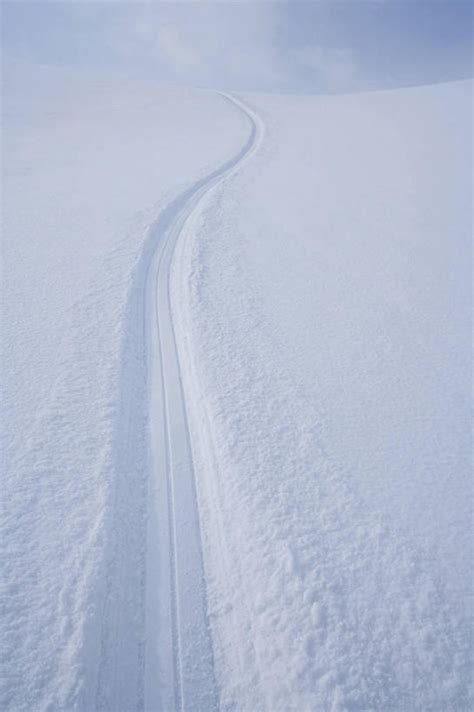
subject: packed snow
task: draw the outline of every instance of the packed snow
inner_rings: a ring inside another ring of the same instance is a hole
[[[163,407],[161,393],[151,392],[149,292],[162,224],[172,207],[176,212],[169,298],[179,360],[177,377],[186,412],[196,489],[207,618],[212,646],[212,683],[220,709],[229,711],[468,710],[472,708],[472,488],[470,478],[469,382],[470,370],[471,82],[341,96],[242,95],[243,109],[217,93],[13,64],[3,68],[2,181],[2,555],[2,709],[13,711],[49,710],[174,711],[182,698],[177,694],[171,708],[150,699],[150,648],[166,649],[154,620],[153,583],[158,582],[156,609],[163,608],[163,568],[153,558],[171,562],[177,553],[159,548],[179,532],[163,531],[163,509],[154,517],[149,495],[160,495],[150,451],[160,443],[149,408]],[[176,619],[162,637],[177,635],[171,654],[178,658],[185,646],[185,630]]]

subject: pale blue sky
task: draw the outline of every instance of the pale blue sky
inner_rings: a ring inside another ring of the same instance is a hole
[[[170,2],[75,1],[49,2],[2,1],[2,37],[5,56],[37,63],[111,71],[145,77],[156,77],[160,82],[242,90],[327,92],[410,85],[472,76],[472,2],[463,0],[322,0],[282,2],[248,0],[203,2],[196,0],[177,0]]]

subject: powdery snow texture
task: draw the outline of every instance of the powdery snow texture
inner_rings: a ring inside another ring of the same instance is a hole
[[[209,192],[183,227],[171,267],[171,304],[192,446],[216,682],[221,709],[248,712],[322,710],[467,710],[471,708],[471,500],[468,398],[470,322],[469,244],[471,225],[470,82],[421,88],[333,97],[245,96],[266,129],[257,153]],[[150,519],[149,405],[155,403],[147,375],[146,277],[156,246],[155,229],[167,205],[242,150],[249,138],[248,121],[231,103],[214,94],[17,66],[5,66],[3,80],[2,411],[2,710],[143,710],[150,680],[150,581],[155,526]]]
[[[470,83],[453,84],[350,96],[317,97],[247,96],[266,124],[265,142],[251,163],[209,196],[185,231],[174,264],[172,297],[189,408],[203,526],[210,615],[223,710],[467,710],[472,707],[470,594],[472,557],[469,404],[471,162]]]
[[[5,67],[3,82],[3,179],[2,376],[4,383],[2,414],[2,675],[1,709],[19,711],[116,709],[137,710],[143,702],[144,686],[147,478],[147,420],[146,359],[144,333],[144,286],[150,228],[168,201],[240,149],[248,134],[247,122],[217,94],[161,88],[151,83],[130,83],[58,72]]]

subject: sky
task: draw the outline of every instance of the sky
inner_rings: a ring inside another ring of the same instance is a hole
[[[196,0],[175,0],[171,2],[128,2],[120,0],[64,0],[57,2],[14,0],[2,0],[2,44],[5,58],[30,63],[118,73],[122,75],[156,79],[162,84],[178,84],[221,89],[272,92],[339,92],[415,85],[472,76],[472,2],[464,0],[322,0],[279,2],[268,0],[215,0],[211,2]]]

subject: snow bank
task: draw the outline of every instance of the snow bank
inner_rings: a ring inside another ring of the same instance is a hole
[[[266,141],[254,160],[207,198],[200,213],[188,226],[174,261],[172,296],[189,410],[204,538],[210,615],[223,710],[468,710],[473,702],[470,688],[472,527],[468,387],[470,363],[470,286],[471,160],[470,83],[460,83],[351,96],[313,97],[247,97],[266,122]]]
[[[3,391],[2,562],[2,709],[21,710],[111,708],[117,696],[125,710],[137,709],[142,698],[145,633],[144,604],[146,511],[146,407],[143,287],[151,247],[149,227],[169,199],[238,149],[247,136],[247,125],[220,97],[205,92],[162,89],[151,83],[128,83],[107,77],[68,74],[58,70],[5,65],[3,79],[3,120],[2,367]]]

